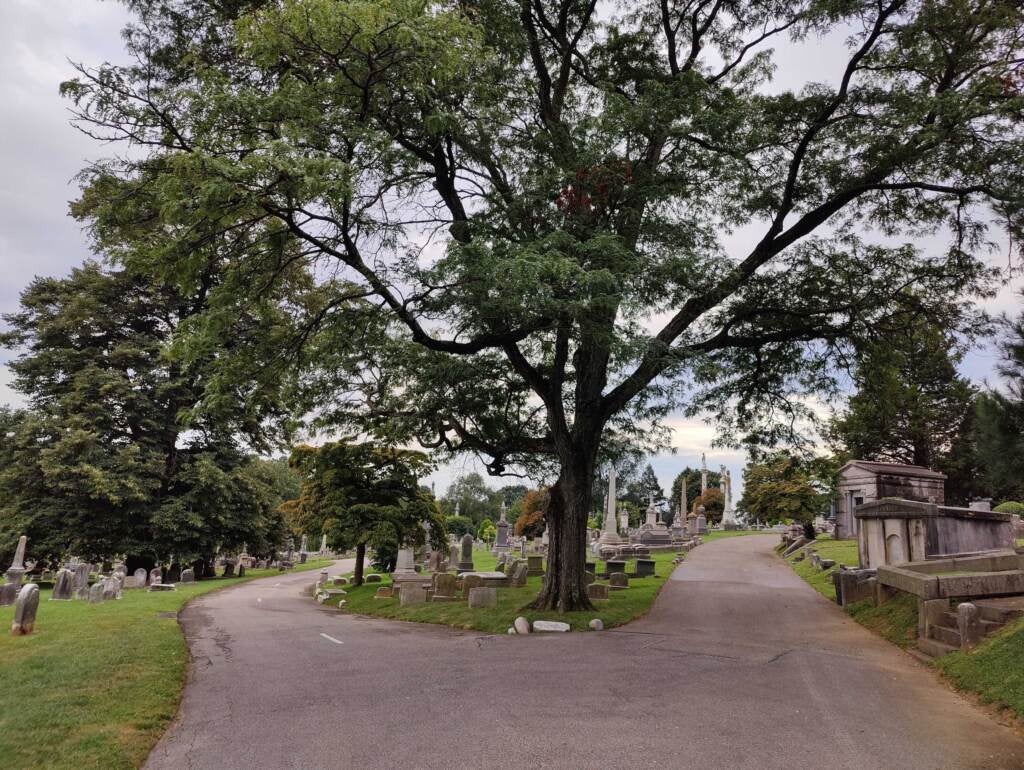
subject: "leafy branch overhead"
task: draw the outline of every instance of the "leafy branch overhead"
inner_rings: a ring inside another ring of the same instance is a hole
[[[550,519],[555,551],[581,540],[599,446],[662,441],[649,427],[677,408],[729,415],[736,431],[769,443],[793,419],[799,394],[832,390],[851,343],[914,317],[969,327],[976,320],[964,299],[993,290],[995,277],[984,263],[999,230],[1022,242],[1022,10],[1007,0],[806,0],[794,3],[669,0],[621,5],[590,0],[524,0],[516,4],[406,0],[290,0],[214,5],[192,0],[134,0],[138,20],[125,35],[134,65],[88,68],[64,86],[85,132],[134,145],[136,151],[86,170],[80,214],[90,223],[99,248],[141,268],[193,285],[211,261],[232,277],[209,289],[216,322],[199,323],[179,344],[183,356],[214,353],[232,339],[233,315],[275,293],[295,330],[237,356],[229,351],[207,394],[239,387],[255,369],[271,390],[276,373],[302,371],[293,383],[320,424],[485,457],[492,474],[518,469],[557,477]],[[845,61],[834,73],[813,73],[800,89],[772,85],[773,46],[787,39],[812,43],[833,32],[844,35]],[[912,243],[930,235],[949,236],[942,253],[924,253]],[[577,544],[563,558],[583,562]]]

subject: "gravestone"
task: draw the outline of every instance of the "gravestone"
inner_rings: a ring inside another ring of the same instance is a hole
[[[525,562],[517,560],[514,564],[511,570],[509,584],[512,587],[522,587],[526,586],[528,574],[528,568]]]
[[[410,582],[406,582],[402,584],[399,595],[400,605],[403,606],[422,603],[426,602],[426,591],[421,584]]]
[[[372,573],[364,576],[364,583],[378,583],[382,582],[381,574],[376,573]]]
[[[706,517],[703,513],[697,516],[696,523],[696,534],[701,535],[707,534],[708,530]]]
[[[474,587],[468,591],[468,605],[470,609],[483,608],[495,608],[497,605],[497,589],[493,587]]]
[[[375,599],[393,598],[393,588],[390,586],[379,586],[374,596]]]
[[[39,586],[30,582],[21,588],[16,599],[14,616],[11,628],[11,634],[15,636],[27,635],[33,633],[39,602]]]
[[[113,600],[121,598],[121,584],[119,579],[116,574],[103,579],[102,581],[103,591],[103,596],[104,600]]]
[[[70,601],[73,597],[73,579],[74,573],[68,569],[62,569],[58,571],[55,580],[51,600],[62,601]]]
[[[299,554],[299,564],[303,564],[307,563],[308,553],[302,550]]]
[[[79,562],[73,566],[74,575],[73,582],[73,590],[74,598],[79,599],[88,599],[89,591],[89,577],[91,570],[91,564]]]
[[[239,578],[244,577],[246,572],[246,568],[245,564],[240,562],[237,568],[237,575]]]
[[[136,587],[145,587],[147,583],[148,573],[144,568],[139,568],[134,571],[134,574]]]
[[[436,602],[453,601],[457,600],[456,589],[456,584],[457,580],[455,576],[447,573],[434,573],[432,581],[432,594],[431,601]]]
[[[544,574],[543,561],[543,557],[540,555],[530,555],[527,557],[528,575],[530,577],[540,576]]]
[[[193,568],[187,568],[181,571],[180,582],[184,584],[190,584],[195,583],[195,573]]]
[[[88,593],[88,602],[91,604],[101,603],[104,599],[104,588],[101,580],[93,584]]]
[[[468,533],[462,537],[458,568],[459,572],[466,571],[473,571],[474,567],[473,560],[473,537]]]
[[[149,576],[149,582],[148,580],[150,586],[162,583],[162,571],[160,567],[155,567],[150,571]]]
[[[5,574],[6,583],[0,587],[0,606],[8,606],[16,603],[24,573],[24,559],[27,541],[27,536],[22,535],[19,539],[12,563]]]
[[[623,560],[610,560],[606,562],[606,568],[605,572],[606,576],[615,573],[625,573],[626,569],[626,562]]]
[[[655,560],[639,559],[636,562],[636,576],[640,577],[655,576]]]
[[[503,500],[500,510],[500,518],[496,525],[495,552],[501,554],[506,553],[509,549],[509,541],[508,537],[509,533],[510,525],[506,517],[506,507]]]
[[[228,578],[234,577],[235,565],[234,560],[225,560],[224,566],[223,577]]]
[[[451,544],[449,550],[449,566],[457,566],[459,559],[459,548],[456,544]]]
[[[609,575],[609,588],[613,590],[619,590],[627,588],[629,584],[628,576],[622,572],[617,572]]]
[[[300,554],[308,552],[308,538],[306,534],[303,534],[301,537]]]
[[[609,597],[609,587],[604,584],[592,583],[587,587],[588,598],[592,600],[607,600]]]
[[[483,578],[478,575],[469,574],[463,578],[463,595],[468,599],[470,591],[474,588],[483,587]]]

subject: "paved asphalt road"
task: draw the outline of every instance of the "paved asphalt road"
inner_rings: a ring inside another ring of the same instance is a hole
[[[902,652],[865,631],[802,582],[771,551],[775,536],[749,536],[715,541],[695,550],[667,583],[647,618],[619,630],[588,634],[491,636],[436,627],[343,616],[300,596],[299,587],[311,581],[312,573],[265,579],[201,597],[181,617],[195,659],[178,720],[152,753],[146,768],[208,769],[609,767],[843,769],[1024,768],[1024,740],[939,684],[933,673]]]

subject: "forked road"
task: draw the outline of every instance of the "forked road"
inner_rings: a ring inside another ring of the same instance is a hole
[[[257,581],[198,599],[181,616],[195,661],[178,720],[152,753],[147,768],[422,768],[593,767],[886,769],[1023,768],[1024,740],[942,686],[925,666],[864,630],[803,583],[771,551],[775,536],[748,536],[715,541],[695,550],[667,583],[648,617],[617,631],[566,635],[488,636],[435,627],[342,616],[299,596],[299,586],[311,580],[310,573]]]

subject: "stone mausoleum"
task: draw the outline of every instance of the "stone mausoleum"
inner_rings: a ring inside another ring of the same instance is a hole
[[[857,507],[886,498],[893,498],[942,505],[945,501],[944,486],[946,475],[920,466],[853,460],[844,465],[838,473],[835,538],[853,538],[858,536],[858,521],[854,514]]]

